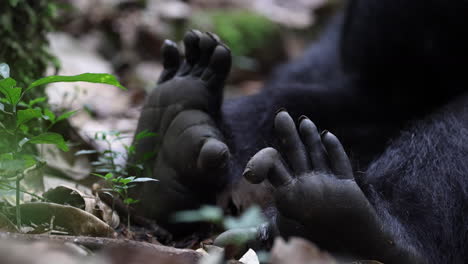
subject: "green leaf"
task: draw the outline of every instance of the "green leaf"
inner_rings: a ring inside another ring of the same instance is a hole
[[[27,168],[31,167],[38,163],[37,159],[32,155],[27,154],[21,155],[15,159],[13,157],[13,153],[5,153],[0,156],[0,170],[6,171],[8,173],[12,173],[24,170]],[[15,175],[10,175],[13,176]]]
[[[19,126],[19,129],[25,134],[27,134],[29,131],[29,126],[23,124]]]
[[[47,99],[47,97],[40,97],[36,98],[32,100],[29,101],[28,105],[31,107],[38,103],[45,102]]]
[[[9,2],[10,6],[14,7],[18,6],[16,5],[21,1],[19,0],[9,0]]]
[[[13,160],[0,160],[0,171],[3,171],[7,173],[8,174],[15,173],[17,172],[25,169],[25,161],[20,159],[15,159]],[[16,175],[8,175],[8,177],[14,176]]]
[[[115,181],[113,182],[118,183],[124,185],[126,185],[132,182],[134,180],[133,178],[135,177],[131,177],[127,178],[118,178],[114,179]]]
[[[4,78],[9,78],[10,76],[10,68],[8,64],[4,63],[0,63],[0,76],[2,76]]]
[[[155,179],[146,177],[141,177],[143,178],[137,178],[133,180],[132,179],[132,183],[141,182],[149,182],[151,181],[156,182],[159,180]]]
[[[58,9],[57,5],[53,3],[49,3],[47,6],[47,10],[48,14],[50,17],[55,18],[58,16],[58,12],[57,8]]]
[[[19,110],[17,116],[17,127],[33,119],[42,117],[42,114],[40,110],[38,109],[27,109],[25,110]]]
[[[128,205],[138,203],[139,201],[140,200],[136,200],[131,198],[124,199],[124,204]]]
[[[22,139],[18,144],[18,145],[21,149],[25,143],[26,144],[29,140],[29,138],[26,138],[26,137]]]
[[[25,155],[21,155],[21,159],[22,159],[26,168],[32,167],[33,166],[38,163],[38,162],[35,156],[27,154],[23,154]]]
[[[230,229],[227,231],[219,235],[216,239],[216,245],[219,246],[224,247],[228,245],[244,246],[250,241],[255,241],[255,240],[258,235],[258,231],[260,231],[256,228],[253,227],[249,228],[244,228]],[[271,263],[268,261],[264,263]]]
[[[142,162],[143,161],[147,161],[155,156],[156,156],[156,152],[154,151],[150,152],[147,152],[143,154]]]
[[[55,115],[52,111],[48,109],[44,109],[44,119],[51,121],[53,123],[55,123],[56,116]]]
[[[32,108],[30,107],[29,106],[29,105],[22,101],[21,101],[16,105],[18,106],[26,108]]]
[[[264,223],[266,221],[263,216],[261,210],[258,206],[254,206],[249,208],[242,214],[242,215],[237,218],[231,217],[227,217],[224,221],[224,225],[226,229],[233,229],[242,228],[257,227]]]
[[[73,110],[75,111],[70,111],[65,113],[61,115],[57,118],[56,122],[60,122],[59,121],[67,119],[72,116],[78,112],[78,110]]]
[[[112,130],[113,131],[109,131],[108,130],[107,135],[112,136],[113,136],[117,137],[121,135],[121,132],[120,131],[116,131]]]
[[[0,160],[13,160],[13,153],[9,152],[11,153],[5,153],[0,155]]]
[[[50,76],[34,81],[27,89],[27,91],[35,87],[51,83],[62,82],[76,82],[83,81],[81,82],[99,83],[112,85],[117,87],[123,90],[128,90],[121,85],[113,75],[109,74],[87,73],[73,76]]]
[[[31,138],[29,142],[29,143],[36,144],[53,144],[63,151],[68,151],[69,149],[64,139],[61,134],[51,132],[47,132]]]
[[[95,150],[81,150],[79,151],[78,151],[74,154],[75,156],[86,155],[95,154],[99,152]]]
[[[99,168],[94,170],[97,172],[102,173],[107,173],[114,170],[110,169],[111,168]]]
[[[223,213],[221,209],[217,207],[213,206],[202,206],[201,208],[197,210],[192,210],[176,212],[171,219],[176,222],[198,222],[202,221],[213,222],[219,222],[221,221],[223,217]]]
[[[16,82],[14,79],[10,78],[5,78],[7,79],[0,80],[0,92],[5,95],[5,96],[7,100],[10,104],[15,105],[19,102],[21,95],[21,88],[15,87],[16,86]]]
[[[153,137],[157,135],[156,133],[150,132],[147,130],[146,130],[139,132],[135,137],[135,138],[137,141],[142,139],[145,138],[149,137]]]
[[[105,176],[97,173],[92,173],[90,174],[101,178],[106,179]]]
[[[114,173],[108,173],[103,177],[106,179],[110,179],[114,177],[113,174]]]
[[[129,146],[125,146],[126,150],[127,150],[128,154],[132,154],[135,153],[136,149],[137,148],[133,145]]]

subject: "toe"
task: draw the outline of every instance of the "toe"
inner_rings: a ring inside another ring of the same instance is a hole
[[[191,31],[187,32],[184,38],[185,56],[185,60],[178,74],[179,75],[185,75],[189,73],[192,69],[198,62],[200,58],[200,49],[199,45],[200,39],[203,35],[200,31],[196,30],[189,30]]]
[[[204,34],[200,37],[199,46],[200,52],[200,56],[198,62],[193,69],[192,74],[195,76],[201,76],[204,71],[207,67],[213,54],[213,52],[218,44],[218,42],[215,37],[209,34]]]
[[[310,119],[305,116],[301,116],[300,121],[299,130],[302,140],[305,144],[307,153],[308,153],[314,170],[326,172],[329,170],[326,153],[316,126]]]
[[[176,44],[172,41],[166,39],[161,49],[161,54],[162,52],[164,70],[163,71],[158,82],[159,83],[165,82],[166,81],[172,78],[176,73],[179,68],[180,64],[180,54]]]
[[[274,121],[274,126],[275,134],[279,140],[280,147],[283,154],[288,163],[296,174],[301,174],[306,172],[310,170],[307,156],[305,150],[305,148],[297,132],[296,126],[293,120],[289,114],[285,110],[280,110],[277,114]]]
[[[216,88],[223,87],[223,83],[224,83],[230,71],[231,65],[231,53],[229,49],[223,45],[217,45],[214,51],[207,68],[205,70],[202,75],[202,79],[208,82],[208,87],[212,88]]]
[[[211,169],[217,169],[226,168],[229,157],[229,150],[227,146],[222,142],[214,138],[208,138],[201,148],[200,153],[198,157],[197,166],[200,169],[208,170]]]
[[[353,177],[352,169],[351,164],[347,155],[342,145],[336,136],[329,132],[325,130],[323,131],[321,136],[323,144],[327,152],[332,172],[340,178],[347,179],[352,179]]]
[[[293,178],[286,167],[281,159],[280,155],[276,149],[269,147],[261,150],[250,159],[246,166],[243,176],[250,182],[255,184],[263,182],[267,178],[273,186],[278,187],[286,185],[291,182]]]
[[[218,35],[215,34],[211,32],[206,32],[207,36],[208,35],[218,43],[221,41]]]

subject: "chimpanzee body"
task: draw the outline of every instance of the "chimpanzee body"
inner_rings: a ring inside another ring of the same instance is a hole
[[[450,2],[439,0],[353,0],[348,2],[346,10],[335,18],[321,38],[298,60],[278,68],[259,94],[222,102],[222,87],[230,67],[230,53],[215,36],[194,31],[189,32],[184,40],[186,48],[185,60],[181,63],[176,46],[168,41],[163,49],[165,68],[159,85],[150,95],[143,110],[137,131],[148,130],[159,133],[159,137],[138,142],[136,158],[144,152],[157,150],[158,154],[147,166],[160,182],[146,184],[139,192],[142,202],[138,208],[170,229],[178,230],[167,221],[169,214],[177,210],[196,208],[205,203],[229,204],[235,210],[242,210],[253,203],[274,207],[276,212],[272,217],[282,236],[302,235],[328,250],[342,254],[378,259],[388,263],[466,263],[468,259],[468,99],[468,80],[464,74],[468,60],[468,2],[460,0]],[[314,124],[333,132],[319,135]],[[353,171],[340,143],[336,138],[340,139],[353,164]]]

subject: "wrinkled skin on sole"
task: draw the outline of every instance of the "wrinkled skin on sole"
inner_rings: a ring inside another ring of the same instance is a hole
[[[142,111],[136,133],[147,131],[157,133],[156,137],[145,138],[137,142],[135,154],[130,159],[131,163],[143,160],[145,154],[155,152],[155,157],[145,161],[145,174],[160,181],[145,183],[132,194],[142,201],[135,206],[140,213],[157,220],[164,225],[169,225],[171,213],[176,211],[197,208],[200,204],[214,203],[216,192],[205,192],[218,189],[224,185],[229,151],[217,126],[219,121],[224,82],[229,72],[231,64],[231,57],[229,49],[219,42],[215,35],[192,30],[184,37],[185,57],[183,61],[175,43],[167,40],[162,49],[164,69],[157,86],[148,97]]]

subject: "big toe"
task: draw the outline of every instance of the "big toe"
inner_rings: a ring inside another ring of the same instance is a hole
[[[209,169],[207,170],[216,169],[221,169],[226,167],[230,155],[229,150],[226,144],[217,139],[211,138],[205,142],[201,148],[197,163],[197,167],[201,169]]]

